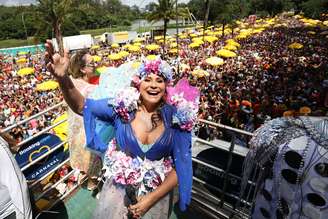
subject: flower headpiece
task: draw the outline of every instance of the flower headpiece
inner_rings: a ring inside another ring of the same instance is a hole
[[[167,62],[162,60],[159,57],[155,60],[147,60],[143,62],[140,66],[138,70],[137,77],[138,75],[141,80],[144,80],[148,75],[152,73],[155,74],[162,76],[165,80],[170,81],[172,80],[172,70],[170,66]]]

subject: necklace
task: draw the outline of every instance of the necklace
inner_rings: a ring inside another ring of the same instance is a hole
[[[152,128],[152,124],[150,115],[149,117],[148,114],[141,110],[140,112],[139,110],[139,117],[141,121],[145,124],[147,130],[145,131],[149,132]]]

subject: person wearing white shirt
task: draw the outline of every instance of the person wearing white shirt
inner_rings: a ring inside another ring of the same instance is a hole
[[[4,135],[0,133],[0,219],[32,219],[32,210],[27,183],[26,184],[25,178],[18,165],[9,148],[8,142],[3,139]]]

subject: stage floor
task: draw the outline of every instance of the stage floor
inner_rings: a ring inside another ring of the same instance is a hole
[[[92,219],[92,215],[94,210],[96,206],[97,201],[98,200],[91,196],[91,192],[83,188],[79,188],[68,198],[63,202],[61,202],[54,207],[50,211],[58,213],[44,213],[37,219]],[[208,218],[200,213],[195,211],[190,208],[187,212],[182,212],[179,210],[177,205],[175,205],[172,213],[170,219],[203,219]]]

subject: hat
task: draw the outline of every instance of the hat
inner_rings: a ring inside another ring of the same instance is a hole
[[[302,106],[299,110],[299,113],[305,115],[307,115],[311,113],[311,109],[309,107],[305,106],[303,108]]]

